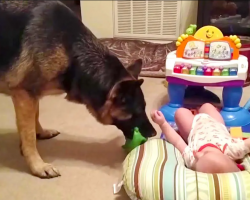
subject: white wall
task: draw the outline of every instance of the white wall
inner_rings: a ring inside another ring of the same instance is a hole
[[[113,2],[111,1],[98,1],[92,0],[94,1],[81,1],[81,10],[82,20],[85,25],[99,38],[112,38],[113,36],[113,24],[114,26],[113,19]]]
[[[113,36],[113,28],[114,24],[113,19],[113,2],[111,1],[81,1],[81,5],[82,19],[84,24],[99,38],[112,38]],[[193,23],[196,24],[198,1],[196,0],[193,1],[182,1],[181,15],[181,19],[180,28],[181,33],[185,31],[189,24]]]
[[[183,2],[182,0],[181,17],[180,30],[181,33],[184,33],[186,29],[187,29],[190,24],[196,24],[197,22],[197,16],[198,6],[198,2],[197,0],[191,1],[184,0]]]

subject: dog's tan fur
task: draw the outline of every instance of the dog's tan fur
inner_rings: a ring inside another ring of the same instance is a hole
[[[6,88],[2,88],[1,93],[5,93],[9,94],[10,88],[18,88],[27,82],[30,82],[30,78],[29,74],[32,73],[36,75],[38,70],[42,76],[39,80],[37,77],[32,77],[37,81],[45,80],[46,84],[43,85],[43,92],[45,96],[51,93],[50,90],[56,90],[60,89],[55,87],[59,86],[56,80],[52,80],[58,76],[58,74],[64,72],[68,66],[69,61],[67,56],[65,53],[65,49],[61,46],[54,47],[50,52],[46,52],[37,54],[38,55],[33,55],[33,51],[28,47],[24,43],[19,59],[12,65],[12,69],[6,74],[4,78],[4,82],[7,83]],[[34,84],[42,84],[44,83],[39,83],[35,82]]]
[[[15,109],[16,114],[17,126],[21,141],[21,149],[22,153],[26,160],[33,174],[42,177],[53,177],[61,175],[51,164],[44,163],[37,150],[36,143],[36,126],[40,124],[36,122],[36,118],[38,109],[38,99],[32,98],[25,90],[19,89],[13,89],[11,92],[12,99]],[[38,129],[41,127],[37,127]]]
[[[57,77],[59,73],[61,73],[65,71],[69,64],[69,61],[67,55],[66,57],[65,48],[64,50],[63,46],[57,46],[49,52],[41,53],[37,55],[37,59],[36,63],[40,66],[42,66],[41,69],[42,75],[46,80],[50,81],[56,77]],[[54,65],[53,66],[53,67],[50,66]]]
[[[32,53],[26,45],[23,45],[23,48],[19,58],[13,65],[12,69],[5,75],[4,80],[5,84],[1,84],[0,92],[11,95],[14,104],[16,115],[16,120],[19,134],[22,142],[21,145],[21,150],[33,174],[42,177],[53,177],[61,175],[52,165],[44,163],[37,150],[36,143],[36,133],[39,139],[47,139],[55,136],[59,134],[57,131],[51,130],[44,130],[39,121],[39,98],[46,95],[57,94],[61,94],[63,91],[59,87],[57,78],[59,73],[63,73],[66,69],[68,65],[68,59],[62,46],[57,46],[49,52],[45,52],[40,54],[34,55]],[[33,96],[23,89],[23,85],[30,81],[31,75],[36,74],[35,70],[39,70],[42,77],[32,77],[34,84],[43,84],[43,89],[41,92],[41,96]]]

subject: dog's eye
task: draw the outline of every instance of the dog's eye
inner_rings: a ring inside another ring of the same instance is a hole
[[[123,97],[122,99],[121,97],[120,103],[121,105],[125,105],[127,102],[127,98]]]
[[[127,98],[125,97],[120,97],[122,96],[115,98],[114,100],[114,104],[119,105],[125,105],[127,102]]]
[[[126,98],[125,97],[121,99],[121,103],[124,104],[126,103]]]

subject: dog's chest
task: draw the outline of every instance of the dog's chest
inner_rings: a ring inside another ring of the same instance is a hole
[[[0,93],[8,95],[12,94],[11,93],[11,92],[9,88],[7,83],[4,81],[0,80]]]
[[[59,83],[57,82],[59,81],[50,81],[52,82],[48,82],[43,88],[42,92],[42,96],[53,95],[59,95],[65,93],[65,91],[61,88]]]
[[[50,82],[49,82],[43,87],[41,92],[41,96],[55,95],[59,95],[64,93],[66,92],[62,89],[61,88],[58,82],[56,81],[52,81]],[[5,81],[1,80],[0,81],[0,93],[7,95],[11,95],[11,90],[8,86],[8,85]]]

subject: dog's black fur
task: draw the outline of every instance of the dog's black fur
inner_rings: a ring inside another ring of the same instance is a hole
[[[114,125],[123,132],[126,138],[132,138],[133,134],[133,128],[138,127],[144,137],[153,137],[156,133],[145,112],[146,105],[142,91],[140,87],[143,82],[143,79],[138,80],[138,76],[141,70],[142,62],[138,60],[126,70],[118,59],[108,51],[82,22],[77,17],[70,9],[60,2],[46,1],[6,1],[0,3],[0,92],[7,94],[12,96],[15,106],[17,112],[22,116],[29,111],[17,106],[17,101],[33,102],[43,96],[49,94],[54,93],[55,90],[67,93],[68,100],[87,105],[87,107],[100,123]],[[43,177],[42,172],[38,172],[33,161],[30,161],[31,168],[34,174]],[[22,133],[24,129],[18,122],[20,135],[24,135],[21,139],[26,137],[28,133]],[[26,155],[24,141],[23,142],[22,151],[29,159],[29,155]],[[45,170],[49,177],[54,177],[53,174]],[[22,121],[22,117],[17,116],[17,122]]]

